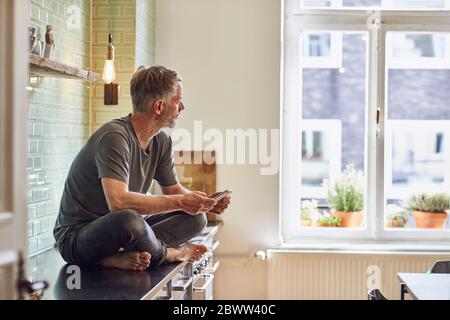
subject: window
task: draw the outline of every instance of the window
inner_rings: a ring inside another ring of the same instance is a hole
[[[302,66],[312,68],[340,68],[342,65],[342,37],[336,32],[303,32],[303,56],[301,60]]]
[[[449,220],[438,228],[424,227],[415,221],[412,209],[406,206],[407,200],[422,191],[431,195],[450,194],[450,70],[442,66],[447,56],[447,43],[450,33],[442,30],[450,30],[450,11],[425,11],[419,15],[408,11],[381,11],[384,26],[380,31],[367,25],[372,12],[361,9],[343,11],[330,7],[332,3],[323,4],[327,9],[298,9],[295,1],[286,0],[285,44],[283,78],[283,106],[281,184],[281,235],[284,242],[313,241],[346,241],[356,239],[369,242],[384,241],[439,241],[450,238]],[[359,182],[349,185],[354,191],[351,196],[361,214],[357,224],[345,224],[335,208],[341,205],[326,190],[346,172],[346,180]],[[331,58],[332,54],[332,35],[340,39],[341,52],[340,63],[319,66],[309,62],[306,58]],[[403,67],[392,67],[396,63],[404,63]],[[343,6],[349,5],[350,1],[342,1]],[[367,6],[374,3],[366,0]],[[433,68],[431,64],[441,64]]]
[[[387,53],[387,64],[388,68],[411,69],[450,69],[450,35],[441,33],[412,33],[390,32],[386,40],[388,50]]]
[[[316,198],[317,199],[325,199],[325,191],[322,185],[323,180],[331,177],[335,177],[340,172],[341,164],[341,121],[329,119],[306,119],[300,121],[300,127],[302,131],[302,150],[301,185],[301,191],[302,199]]]
[[[444,144],[450,141],[450,120],[388,120],[386,130],[386,194],[388,203],[398,200],[403,200],[407,198],[412,190],[437,192],[445,190],[450,190],[450,177],[445,169],[450,167],[450,149]]]

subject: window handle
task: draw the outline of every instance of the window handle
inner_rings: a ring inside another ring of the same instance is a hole
[[[380,126],[380,121],[381,109],[379,108],[377,108],[376,117],[376,135],[377,139],[380,133],[380,129],[379,124]]]

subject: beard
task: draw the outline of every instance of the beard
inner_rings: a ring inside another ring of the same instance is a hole
[[[176,119],[173,119],[172,122],[171,120],[167,126],[169,128],[174,128],[176,124]]]
[[[176,124],[177,118],[178,120],[179,113],[175,116],[170,116],[166,113],[162,115],[161,119],[161,123],[163,127],[174,128]]]

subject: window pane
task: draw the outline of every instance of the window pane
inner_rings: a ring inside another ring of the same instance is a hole
[[[352,227],[364,227],[365,223],[364,213],[365,187],[365,161],[366,109],[365,104],[366,96],[366,44],[367,34],[360,32],[335,32],[333,36],[338,36],[342,44],[341,62],[333,68],[315,67],[303,62],[302,67],[303,72],[301,135],[302,149],[300,169],[301,173],[301,187],[302,217],[301,227],[324,226],[331,222],[332,227],[338,224],[338,219],[333,219],[333,211],[349,211],[352,207],[357,209],[351,211],[361,211]],[[323,183],[326,179],[332,185],[350,163],[362,175],[358,177],[360,184],[360,189],[355,189],[352,194],[342,195],[341,199],[347,196],[354,197],[360,204],[355,203],[347,205],[348,198],[337,209],[335,201],[327,196],[327,189]],[[340,226],[346,226],[347,220],[341,221]],[[317,201],[318,210],[314,209]]]
[[[304,47],[303,56],[306,57],[330,57],[331,53],[331,37],[330,33],[305,33],[304,42],[303,49]]]
[[[425,57],[431,57],[444,58],[446,51],[446,39],[444,35],[440,34],[413,34],[397,33],[392,35],[393,55],[396,58]]]
[[[388,83],[387,104],[386,138],[385,153],[386,158],[385,173],[385,187],[386,207],[385,216],[386,224],[389,228],[403,226],[407,229],[416,228],[430,227],[448,228],[448,220],[444,217],[440,221],[439,214],[429,214],[423,217],[413,211],[442,211],[443,217],[450,204],[442,193],[448,194],[450,190],[450,112],[449,104],[450,98],[450,70],[444,70],[418,69],[421,65],[408,69],[390,69],[388,64],[387,79]],[[427,34],[427,40],[447,38],[448,34],[436,34]],[[420,201],[411,202],[414,196],[425,192],[428,197],[422,197]],[[425,45],[415,47],[421,47],[422,57],[427,55],[423,53],[433,46]],[[436,224],[425,222],[426,217],[434,218]],[[427,56],[439,56],[438,51],[430,51]],[[409,34],[398,34],[399,37],[408,38]],[[397,42],[387,42],[388,45],[392,45]],[[399,224],[397,220],[404,221]],[[420,59],[415,62],[420,64]]]

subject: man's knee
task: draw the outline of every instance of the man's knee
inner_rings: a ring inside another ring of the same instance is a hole
[[[190,215],[191,219],[192,226],[191,227],[194,234],[194,236],[200,233],[206,227],[207,223],[207,218],[205,213],[199,213],[201,214],[194,215]]]
[[[129,234],[133,234],[135,236],[144,235],[146,232],[146,222],[140,214],[133,210],[122,210],[120,211],[109,213],[113,215],[113,220],[119,230],[121,230]]]

